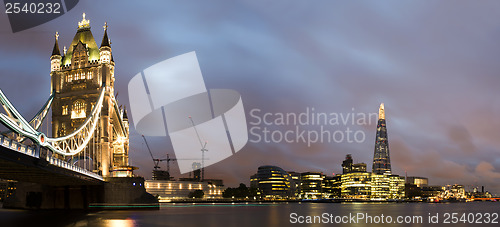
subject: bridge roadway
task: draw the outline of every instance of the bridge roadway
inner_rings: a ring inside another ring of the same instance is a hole
[[[0,179],[16,180],[17,181],[35,183],[52,186],[88,185],[98,185],[104,183],[103,177],[97,174],[79,167],[74,166],[67,162],[47,156],[47,151],[43,148],[39,148],[32,146],[27,146],[16,142],[4,136],[0,135]]]

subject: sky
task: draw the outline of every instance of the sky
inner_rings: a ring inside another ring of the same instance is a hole
[[[500,13],[499,1],[376,1],[293,1],[287,0],[263,1],[259,0],[243,1],[114,1],[82,1],[64,15],[40,26],[12,34],[6,13],[0,13],[0,88],[26,118],[32,117],[50,95],[50,56],[54,41],[54,33],[58,30],[60,48],[70,45],[82,13],[86,12],[97,44],[102,40],[104,21],[109,24],[108,32],[116,65],[115,73],[119,104],[129,106],[127,84],[134,75],[157,62],[195,50],[208,89],[223,88],[237,90],[241,95],[250,129],[257,120],[249,115],[252,109],[260,109],[262,113],[301,113],[313,108],[317,112],[345,114],[352,113],[377,113],[380,103],[384,102],[393,174],[428,177],[430,185],[461,184],[470,187],[484,185],[487,190],[500,194],[500,108],[498,87],[500,83]],[[377,122],[374,117],[369,124],[350,124],[325,127],[332,131],[349,129],[366,135],[362,142],[318,142],[310,144],[299,142],[250,142],[233,156],[205,169],[206,178],[222,178],[227,186],[235,186],[242,182],[247,184],[260,165],[274,165],[296,172],[321,171],[328,175],[341,172],[341,164],[347,154],[352,154],[355,162],[365,162],[371,172]],[[140,134],[131,126],[130,135],[130,163],[140,168],[138,174],[150,179],[153,164]],[[163,158],[174,153],[169,137],[147,137],[155,158]],[[282,132],[294,129],[295,125],[271,125],[268,129]],[[304,130],[319,130],[319,126],[300,126]],[[177,167],[173,162],[172,175],[181,176]]]

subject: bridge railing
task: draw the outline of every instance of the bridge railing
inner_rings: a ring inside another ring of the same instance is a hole
[[[19,143],[17,141],[9,139],[9,138],[2,135],[0,135],[0,142],[1,146],[12,149],[24,154],[34,157],[38,158],[38,155],[36,154],[36,150],[32,147]]]
[[[47,156],[46,155],[46,159],[50,164],[58,166],[64,168],[69,169],[76,172],[101,180],[103,180],[103,177],[91,171],[85,169],[78,166],[73,165],[68,162],[64,161],[60,159],[54,158]]]
[[[0,145],[10,149],[36,158],[40,158],[38,153],[34,147],[25,145],[18,142],[2,135],[0,135]],[[60,159],[54,158],[47,155],[45,158],[47,162],[53,165],[70,170],[74,171],[87,176],[101,180],[103,180],[103,177],[91,171],[85,169],[78,166],[73,165],[68,162],[64,161]]]

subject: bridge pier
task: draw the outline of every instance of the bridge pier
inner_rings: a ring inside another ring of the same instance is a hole
[[[18,182],[14,194],[6,199],[3,204],[4,208],[29,209],[88,209],[90,203],[100,203],[104,202],[103,197],[104,185],[61,186],[50,186],[33,183]]]
[[[142,205],[147,204],[153,205],[158,203],[157,199],[146,191],[144,187],[144,178],[140,177],[107,177],[103,183],[98,185],[76,185],[52,186],[33,183],[18,182],[14,194],[6,199],[3,204],[3,208],[24,209],[61,209],[72,210],[77,209],[81,210],[94,209],[110,209],[110,207],[116,207],[124,209],[129,207],[133,209],[138,204]]]

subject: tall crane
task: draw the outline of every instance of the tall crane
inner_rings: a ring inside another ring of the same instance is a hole
[[[170,158],[169,154],[167,152],[167,158],[161,159],[155,159],[144,135],[142,135],[143,138],[154,164],[154,172],[157,171],[159,171],[156,173],[163,172],[165,171],[161,171],[157,170],[160,169],[159,163],[165,161],[167,162],[167,173],[169,180],[170,178],[170,163],[171,161],[184,160],[200,160],[198,159],[184,159]]]
[[[203,143],[195,125],[193,120],[191,116],[189,116],[189,118],[192,124],[198,138],[201,148],[202,155],[201,172],[201,181],[205,180],[204,179],[204,155],[208,150],[207,148],[206,150],[207,142],[206,140],[205,143]]]
[[[159,163],[159,162],[167,160],[167,159],[155,159],[151,151],[146,139],[144,135],[142,135],[142,136],[144,140],[151,157],[153,161],[154,165],[154,170],[158,170],[160,168]],[[168,156],[166,157],[168,158]]]

